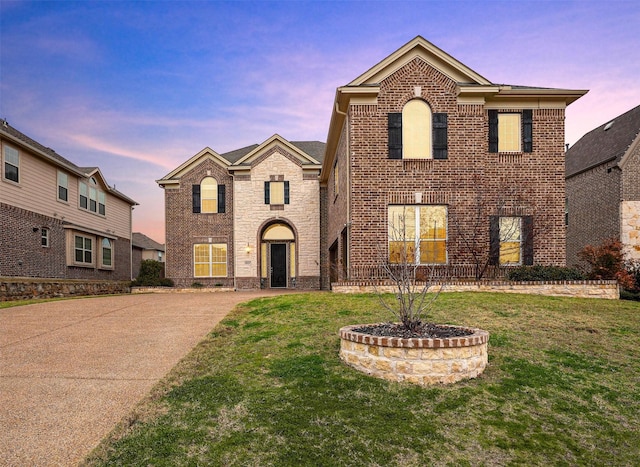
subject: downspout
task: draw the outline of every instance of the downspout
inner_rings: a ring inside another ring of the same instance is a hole
[[[346,224],[347,232],[347,243],[346,247],[351,244],[351,233],[350,233],[352,224],[351,217],[351,211],[350,207],[351,203],[351,171],[350,148],[350,126],[347,112],[340,111],[337,101],[335,104],[335,112],[344,116],[347,128],[346,129],[346,139],[347,155],[346,153],[347,161],[347,220]],[[347,263],[346,267],[347,275],[347,281],[350,277],[350,248],[347,248],[347,252],[346,259]]]

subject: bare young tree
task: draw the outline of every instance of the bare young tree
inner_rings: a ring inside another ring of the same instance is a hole
[[[446,263],[446,233],[444,242],[440,237],[442,229],[446,229],[446,210],[444,216],[418,216],[415,211],[420,206],[394,206],[389,209],[389,231],[387,248],[379,248],[379,262],[384,276],[393,288],[393,296],[381,293],[380,287],[376,290],[381,303],[408,331],[417,332],[428,312],[444,287],[446,277],[436,264],[444,256]]]

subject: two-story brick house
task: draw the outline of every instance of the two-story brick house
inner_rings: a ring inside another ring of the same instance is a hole
[[[166,275],[178,286],[188,287],[197,284],[208,287],[217,286],[240,288],[320,288],[320,203],[318,178],[324,149],[324,143],[310,141],[290,142],[278,135],[274,135],[263,143],[220,154],[209,148],[204,149],[157,182],[165,191],[166,231]]]
[[[97,167],[79,167],[55,152],[20,132],[3,121],[0,126],[1,165],[0,172],[0,246],[3,252],[0,256],[0,276],[9,277],[129,281],[132,274],[131,255],[132,209],[137,203],[109,185]]]
[[[637,106],[587,133],[568,150],[566,156],[567,216],[567,261],[569,265],[580,264],[578,254],[586,245],[597,245],[610,238],[620,239],[627,259],[640,261],[640,106]]]
[[[380,274],[379,262],[408,260],[415,263],[447,266],[454,276],[470,276],[489,265],[565,265],[564,182],[564,123],[566,106],[583,95],[586,91],[503,85],[491,82],[421,37],[417,37],[348,84],[337,89],[320,180],[323,200],[326,205],[326,220],[322,226],[324,287],[329,281],[366,279]]]

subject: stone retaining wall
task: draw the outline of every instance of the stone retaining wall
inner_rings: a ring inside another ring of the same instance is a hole
[[[469,329],[470,336],[441,339],[415,338],[408,339],[372,336],[352,330],[362,325],[345,326],[340,331],[341,344],[340,356],[343,361],[354,368],[370,375],[392,381],[407,382],[424,386],[436,384],[447,384],[476,377],[484,371],[488,361],[487,347],[489,338],[488,332],[478,329]]]
[[[442,292],[497,292],[570,297],[587,298],[620,299],[619,287],[616,281],[550,281],[528,282],[490,281],[471,282],[467,281],[453,281],[445,284]],[[390,293],[396,292],[394,286],[387,282],[353,281],[351,282],[340,282],[332,284],[332,291],[339,293],[371,293],[375,292]],[[439,291],[439,285],[430,286],[429,292]]]
[[[134,287],[130,289],[132,294],[149,293],[194,293],[211,292],[209,293],[218,292],[230,292],[235,290],[231,287],[204,287],[200,288],[176,287]]]
[[[0,279],[0,301],[22,300],[76,296],[83,296],[130,293],[130,281],[94,281],[63,279],[42,279],[5,277]]]

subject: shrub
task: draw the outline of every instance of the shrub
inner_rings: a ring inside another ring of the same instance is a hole
[[[132,282],[131,286],[160,286],[173,287],[174,283],[171,279],[163,278],[164,268],[164,264],[158,261],[152,260],[143,260],[141,263],[140,271],[136,279]]]
[[[507,279],[513,281],[554,281],[577,280],[585,280],[585,275],[575,268],[552,266],[546,266],[536,265],[534,266],[522,266],[508,271],[507,275]]]
[[[587,278],[597,280],[617,280],[622,288],[632,290],[635,286],[635,279],[633,275],[628,272],[625,266],[624,255],[622,249],[622,243],[614,238],[606,240],[599,245],[595,246],[589,245],[578,253],[579,258],[588,263],[590,270]]]

